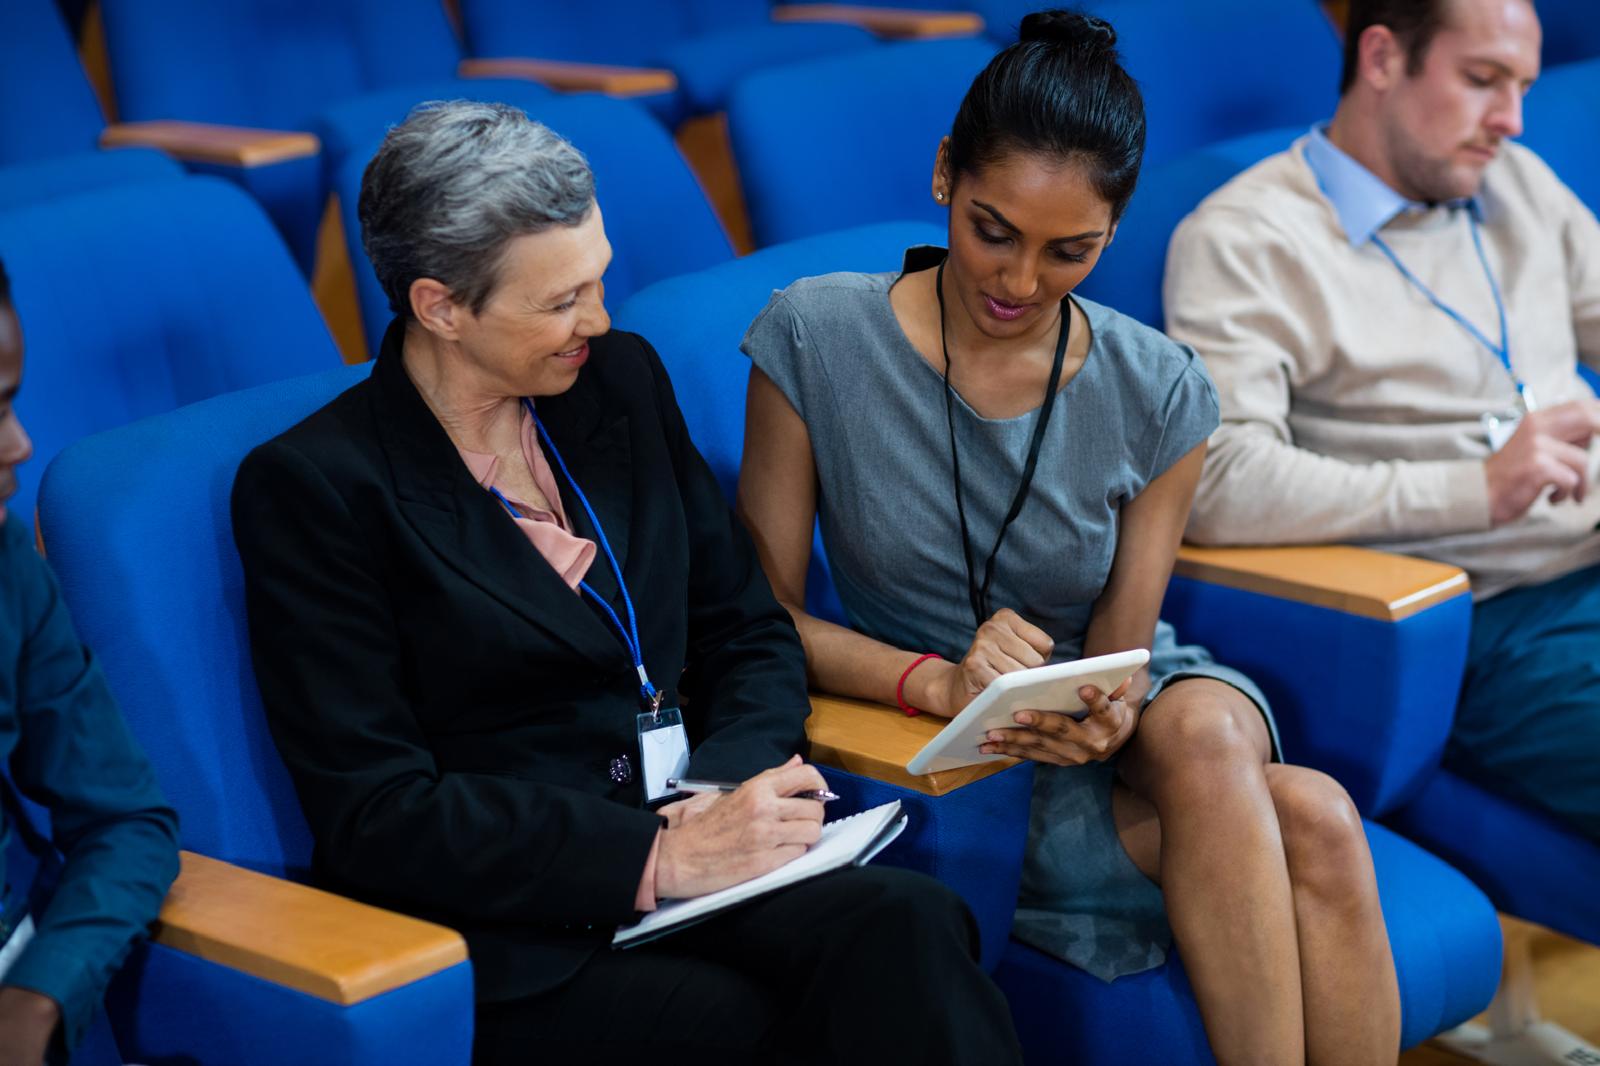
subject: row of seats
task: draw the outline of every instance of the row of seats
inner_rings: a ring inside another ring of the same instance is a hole
[[[30,353],[24,413],[39,442],[40,461],[22,471],[26,494],[56,450],[91,432],[157,413],[161,417],[77,443],[52,464],[40,501],[41,531],[71,606],[184,818],[185,847],[287,877],[304,877],[310,840],[262,722],[249,667],[226,499],[238,458],[357,379],[363,367],[298,379],[339,359],[292,260],[252,200],[215,179],[183,178],[174,167],[140,184],[59,196],[24,208],[0,198],[0,251],[14,280]],[[840,269],[892,269],[904,244],[944,239],[927,187],[934,145],[993,43],[956,41],[884,46],[751,76],[732,89],[729,125],[764,252],[737,261],[664,129],[634,102],[544,92],[529,111],[571,137],[593,159],[618,261],[607,284],[619,326],[645,331],[666,358],[697,441],[730,487],[742,442],[743,363],[737,338],[772,289],[798,276]],[[1465,646],[1467,604],[1458,596],[1387,624],[1177,577],[1165,613],[1264,684],[1296,753],[1341,778],[1361,807],[1467,871],[1499,907],[1600,942],[1577,888],[1600,873],[1600,849],[1437,770]],[[1005,939],[1021,856],[1026,766],[939,798],[834,773],[852,804],[903,796],[921,827],[892,858],[942,876],[973,904],[1032,1057],[1039,1061],[1211,1061],[1180,963],[1108,987]],[[1493,988],[1499,940],[1484,896],[1442,863],[1373,824],[1369,829],[1403,986],[1406,1042],[1412,1043],[1475,1012]],[[1170,227],[1211,188],[1299,132],[1290,128],[1152,161],[1115,244],[1083,292],[1158,325],[1161,266]],[[119,1029],[139,1036],[127,1053],[153,1059],[209,1047],[196,1061],[282,1061],[283,1046],[252,1060],[242,1034],[280,1032],[294,1008],[277,1002],[228,1031],[225,1053],[183,1025],[150,1022],[166,1001],[150,992],[182,967],[158,944],[119,986]],[[1600,61],[1553,70],[1529,97],[1529,138],[1595,206],[1593,154]],[[443,970],[342,1012],[319,1007],[317,1036],[371,1052],[365,1028],[387,1018],[390,1059],[423,1017],[470,1027],[470,1002]],[[332,187],[354,189],[382,123],[345,142],[346,165]],[[1332,109],[1332,81],[1317,87],[1322,106],[1282,120],[1305,124]],[[368,277],[362,306],[370,328],[387,317]],[[411,90],[399,89],[374,114],[403,115]],[[1367,719],[1328,721],[1328,706],[1361,707]],[[211,975],[186,985],[230,1005]],[[832,235],[828,231],[888,219],[924,220]],[[832,593],[822,567],[809,586],[820,603]],[[160,413],[215,393],[231,394],[170,415]]]

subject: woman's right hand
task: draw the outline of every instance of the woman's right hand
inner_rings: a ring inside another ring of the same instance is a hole
[[[1039,627],[1032,625],[1011,609],[1005,608],[998,611],[979,627],[969,648],[959,663],[931,662],[913,672],[907,684],[916,679],[920,685],[907,693],[908,702],[918,708],[943,717],[954,717],[991,682],[1003,674],[1046,664],[1054,648],[1054,640]],[[916,677],[926,669],[924,678]]]
[[[795,792],[826,789],[826,782],[816,767],[803,763],[797,754],[784,764],[746,779],[734,792],[722,794],[689,817],[675,819],[669,813],[667,827],[661,832],[656,871],[656,893],[659,898],[690,898],[746,881],[776,869],[802,854],[819,839],[825,805],[820,800],[795,798]]]

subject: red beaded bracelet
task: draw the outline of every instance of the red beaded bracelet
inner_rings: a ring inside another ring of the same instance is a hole
[[[928,660],[942,658],[937,653],[927,653],[914,660],[905,670],[902,674],[897,685],[896,696],[898,707],[908,716],[916,716],[921,713],[920,709],[910,706],[906,701],[904,695],[904,689],[906,682],[913,670]]]

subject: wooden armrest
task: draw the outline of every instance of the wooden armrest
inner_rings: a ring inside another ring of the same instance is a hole
[[[784,4],[773,8],[772,16],[775,21],[817,21],[846,23],[859,26],[883,38],[896,39],[921,39],[977,35],[982,32],[985,24],[983,18],[975,12],[915,10],[839,4]]]
[[[812,712],[806,726],[813,761],[937,797],[1015,765],[1020,759],[1005,759],[921,775],[907,773],[906,764],[947,723],[946,719],[926,714],[910,718],[898,709],[858,700],[815,694],[811,697]]]
[[[1256,548],[1206,548],[1184,545],[1179,552],[1174,574],[1190,579],[1319,606],[1384,621],[1397,621],[1470,590],[1467,574],[1454,566],[1375,550],[1339,545]]]
[[[668,69],[638,68],[523,58],[480,58],[463,60],[457,71],[463,78],[516,78],[537,81],[559,91],[592,91],[620,97],[650,95],[673,91],[677,86],[676,76]]]
[[[468,957],[464,942],[453,930],[186,851],[181,852],[181,871],[161,911],[154,938],[157,943],[346,1007],[457,965]]]
[[[143,146],[160,149],[181,160],[244,167],[256,167],[316,155],[320,150],[320,142],[315,135],[305,132],[259,129],[168,120],[112,124],[101,133],[101,147]]]

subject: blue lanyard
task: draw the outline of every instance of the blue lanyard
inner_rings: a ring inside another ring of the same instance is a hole
[[[579,587],[604,613],[627,648],[639,679],[641,696],[653,712],[658,712],[662,697],[649,678],[643,662],[635,611],[621,570],[610,547],[599,520],[581,489],[571,475],[559,452],[539,418],[530,400],[524,398],[523,404],[533,420],[544,446],[557,465],[589,519],[601,548],[615,575],[627,615],[627,627],[623,625],[613,608],[585,581],[580,581]],[[522,517],[499,490],[491,486],[490,491],[513,517]]]
[[[1512,367],[1510,355],[1508,326],[1501,291],[1491,269],[1482,244],[1477,218],[1468,209],[1468,218],[1475,249],[1492,293],[1497,313],[1500,339],[1498,346],[1459,312],[1445,303],[1410,271],[1383,239],[1375,233],[1370,239],[1388,258],[1407,281],[1427,298],[1433,305],[1463,328],[1481,344],[1498,358],[1511,378],[1520,396],[1527,402],[1525,386]]]

